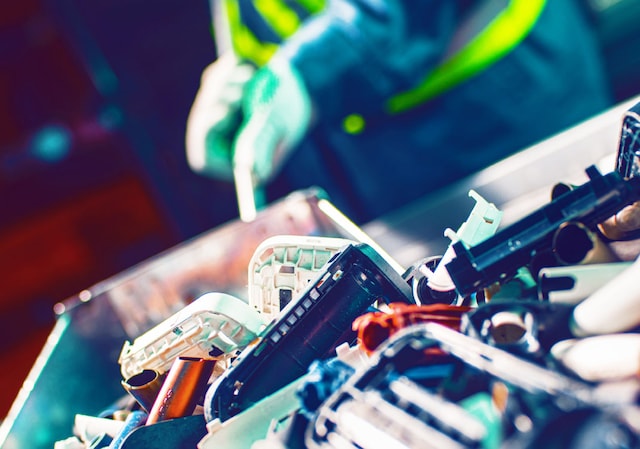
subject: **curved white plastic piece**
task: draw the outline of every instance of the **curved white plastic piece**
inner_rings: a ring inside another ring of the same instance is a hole
[[[56,441],[54,444],[54,449],[85,449],[87,445],[75,437],[70,437],[63,440]]]
[[[125,341],[119,359],[122,375],[126,379],[146,369],[156,370],[161,374],[168,371],[173,361],[179,356],[185,356],[205,358],[223,358],[243,348],[256,338],[265,325],[263,317],[250,306],[240,299],[224,293],[206,293],[175,314],[131,342]]]
[[[547,293],[549,302],[572,304],[578,304],[596,291],[632,264],[632,262],[616,262],[614,263],[594,264],[548,267],[541,269],[538,276],[540,279],[545,278],[549,279],[566,277],[572,279],[573,283],[572,288],[565,290],[555,290]]]
[[[267,322],[275,318],[286,305],[297,298],[307,287],[312,281],[316,280],[327,261],[344,247],[355,242],[349,239],[326,237],[317,237],[286,235],[279,235],[264,240],[255,250],[248,267],[248,284],[249,304],[261,313]]]
[[[449,238],[451,242],[438,265],[431,276],[428,277],[428,286],[434,290],[443,292],[453,290],[455,286],[449,275],[446,266],[456,255],[452,245],[461,240],[466,246],[474,246],[496,233],[503,214],[493,203],[489,203],[474,190],[470,190],[468,195],[474,199],[476,203],[469,216],[456,232],[449,228],[444,231],[444,235]]]
[[[640,291],[638,287],[638,279],[640,275],[640,257],[633,262],[633,263],[575,307],[571,321],[571,332],[577,337],[623,332],[640,325]]]
[[[89,415],[77,414],[75,416],[73,429],[74,435],[84,442],[91,442],[96,437],[104,433],[114,438],[120,433],[124,425],[124,421],[107,418],[103,418]]]
[[[585,380],[596,382],[619,380],[636,376],[640,369],[640,334],[632,333],[620,333],[560,341],[551,348],[551,355],[566,368]]]

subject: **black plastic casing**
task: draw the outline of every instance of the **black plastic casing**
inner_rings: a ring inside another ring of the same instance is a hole
[[[205,418],[210,421],[216,418],[224,421],[241,412],[305,374],[313,361],[334,357],[336,347],[345,342],[354,343],[356,335],[352,328],[354,319],[365,313],[379,300],[388,303],[395,302],[414,303],[411,289],[407,282],[369,245],[361,243],[347,246],[327,262],[324,272],[298,299],[289,303],[261,334],[259,341],[242,352],[227,371],[210,386],[205,398]]]

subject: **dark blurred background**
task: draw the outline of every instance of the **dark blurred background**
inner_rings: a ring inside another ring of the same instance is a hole
[[[0,217],[0,384],[0,419],[4,417],[54,324],[54,304],[157,253],[237,216],[235,197],[231,184],[223,184],[192,174],[186,165],[183,142],[186,118],[197,89],[202,69],[215,58],[208,1],[157,0],[153,2],[134,0],[24,0],[4,4],[0,13],[0,190],[2,213]],[[640,3],[636,0],[584,0],[593,15],[616,100],[622,100],[640,92]]]
[[[54,304],[165,249],[236,216],[235,196],[231,185],[222,185],[191,173],[185,161],[183,140],[186,118],[197,89],[202,69],[215,58],[207,0],[174,1],[106,0],[23,0],[5,3],[0,12],[0,190],[1,203],[0,232],[0,419],[4,417],[54,324]]]

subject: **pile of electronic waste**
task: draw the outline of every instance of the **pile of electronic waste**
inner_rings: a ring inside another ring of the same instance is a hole
[[[354,448],[640,448],[640,289],[636,280],[640,277],[640,178],[637,174],[640,131],[637,105],[625,118],[615,171],[602,175],[594,166],[586,169],[588,179],[583,185],[555,185],[550,202],[509,226],[500,228],[501,211],[471,190],[475,205],[460,229],[444,232],[452,241],[444,255],[426,257],[403,271],[374,245],[338,238],[282,235],[266,239],[259,245],[248,267],[248,302],[225,293],[213,292],[202,295],[174,315],[130,341],[124,341],[119,359],[122,380],[122,399],[97,416],[77,415],[69,438],[56,442],[54,448],[241,448],[245,449]]]

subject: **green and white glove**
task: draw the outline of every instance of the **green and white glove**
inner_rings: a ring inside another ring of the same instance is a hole
[[[254,66],[239,59],[232,53],[222,55],[202,72],[201,84],[187,119],[185,144],[188,164],[196,172],[229,181],[233,179],[232,160],[233,143],[242,123],[242,103],[247,84],[257,71]]]
[[[311,120],[311,100],[301,76],[288,62],[275,56],[268,64],[258,70],[246,88],[243,103],[244,121],[233,147],[234,152],[233,161],[234,167],[251,170],[256,185],[264,184],[277,173],[306,132]]]

